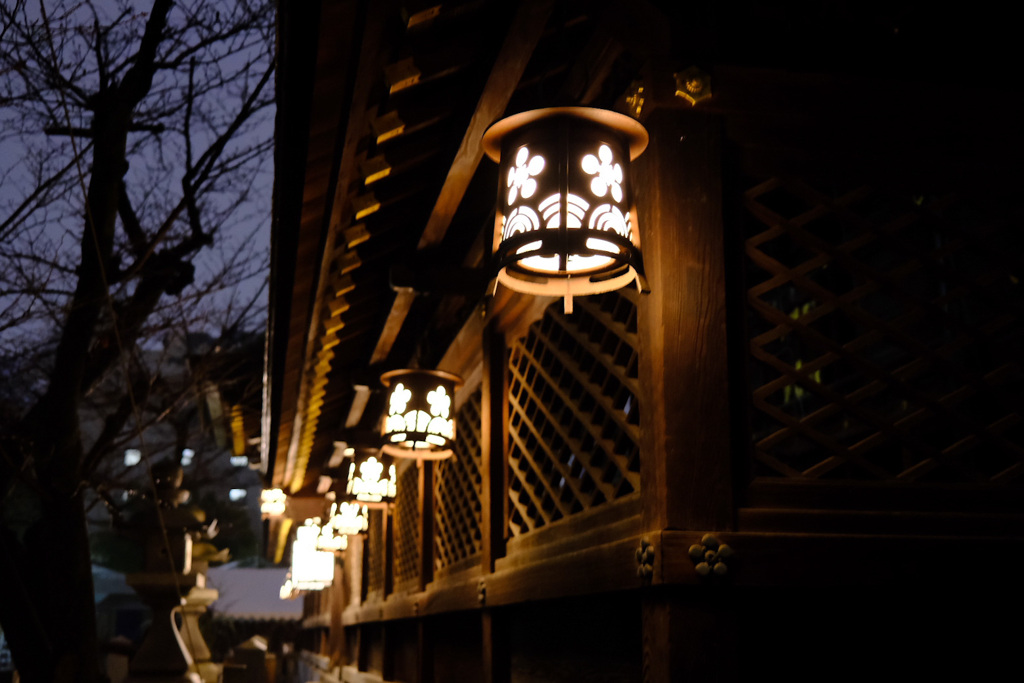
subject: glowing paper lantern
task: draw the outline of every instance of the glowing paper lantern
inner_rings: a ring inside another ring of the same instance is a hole
[[[322,530],[318,519],[312,519],[296,529],[296,536],[292,545],[291,568],[291,581],[294,588],[300,590],[321,590],[332,583],[334,575],[334,552],[318,550],[318,539]]]
[[[346,497],[369,507],[385,507],[395,500],[397,479],[396,468],[390,457],[382,454],[376,449],[361,449],[355,449],[348,471],[346,487]]]
[[[461,377],[440,371],[418,370],[396,370],[383,374],[380,381],[389,388],[384,422],[382,451],[391,456],[427,460],[443,459],[451,456],[455,438],[454,395],[456,388],[461,385]]]
[[[261,515],[268,517],[279,517],[283,515],[286,509],[287,495],[280,489],[266,489],[261,492]]]
[[[366,532],[368,528],[368,513],[367,506],[356,502],[332,503],[330,517],[325,527],[329,527],[334,534],[346,535],[355,535]]]
[[[642,292],[646,290],[635,211],[632,204],[628,164],[646,148],[649,136],[643,126],[628,116],[604,110],[576,107],[561,107],[524,112],[496,122],[483,136],[484,151],[499,164],[499,191],[494,240],[497,281],[512,290],[531,294],[563,296],[567,313],[572,312],[572,297],[610,291],[634,282]]]

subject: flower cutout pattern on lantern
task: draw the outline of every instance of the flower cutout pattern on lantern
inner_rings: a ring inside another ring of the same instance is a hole
[[[437,416],[448,419],[451,405],[451,397],[448,396],[443,386],[438,386],[436,390],[427,393],[427,401],[431,408],[431,414]]]
[[[612,151],[608,145],[601,144],[597,156],[590,154],[585,155],[582,160],[581,167],[586,174],[595,176],[591,182],[590,189],[596,197],[604,197],[610,190],[612,198],[617,202],[621,202],[623,198],[622,184],[624,176],[621,165],[614,162]]]
[[[536,192],[538,184],[533,178],[542,172],[545,166],[545,161],[543,157],[538,155],[530,157],[528,148],[524,146],[518,151],[515,162],[515,166],[510,166],[507,179],[508,195],[508,206],[514,204],[520,194],[524,198],[530,198]]]
[[[390,396],[389,414],[393,415],[403,413],[406,409],[408,403],[412,395],[411,390],[405,387],[402,383],[398,383]]]

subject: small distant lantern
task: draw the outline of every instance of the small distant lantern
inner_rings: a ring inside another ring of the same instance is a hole
[[[452,455],[455,438],[454,395],[456,388],[462,384],[461,378],[443,371],[414,369],[410,370],[397,370],[382,374],[381,381],[389,389],[381,450],[385,453],[397,457],[433,460],[448,458]]]
[[[381,453],[376,449],[356,448],[349,466],[346,487],[346,495],[349,499],[369,507],[385,507],[395,501],[397,480],[396,468],[391,457]]]
[[[266,489],[261,492],[261,514],[265,517],[279,517],[283,515],[286,508],[287,496],[280,488],[274,489]]]
[[[336,532],[330,521],[320,526],[320,530],[316,540],[316,549],[319,551],[336,553],[346,550],[348,546],[348,539],[347,535]]]
[[[368,513],[367,506],[356,502],[344,502],[332,503],[329,521],[325,526],[329,526],[336,535],[356,535],[366,532],[368,528]]]
[[[629,179],[629,163],[648,146],[647,130],[633,118],[610,111],[578,107],[562,107],[529,111],[503,119],[490,127],[483,137],[483,149],[499,166],[499,191],[494,240],[496,280],[512,290],[530,294],[563,296],[567,314],[572,312],[572,297],[611,291],[635,282],[641,291],[647,291]]]
[[[318,549],[318,541],[322,530],[318,519],[310,519],[296,529],[296,536],[292,545],[291,572],[292,586],[298,590],[321,590],[332,583],[334,575],[334,553]]]

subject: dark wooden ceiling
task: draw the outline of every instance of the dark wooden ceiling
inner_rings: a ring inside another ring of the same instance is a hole
[[[508,114],[539,107],[563,105],[614,106],[637,80],[697,65],[711,74],[715,96],[698,106],[721,117],[742,171],[754,174],[761,168],[803,170],[822,167],[853,173],[870,167],[888,182],[912,185],[929,172],[939,180],[1014,187],[1019,175],[992,171],[1024,145],[1004,132],[1014,127],[1021,100],[1009,27],[900,4],[711,2],[707,6],[642,0],[525,0],[521,2],[358,0],[280,3],[278,105],[271,314],[263,454],[269,482],[295,493],[311,493],[338,440],[373,430],[380,410],[379,373],[395,367],[436,364],[484,293],[484,266],[493,222],[496,166],[481,156],[480,137],[490,124]]]

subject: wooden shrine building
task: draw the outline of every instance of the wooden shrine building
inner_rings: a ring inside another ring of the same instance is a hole
[[[321,514],[325,491],[344,489],[338,447],[375,437],[385,405],[381,373],[408,366],[458,374],[456,455],[443,461],[398,463],[397,501],[387,510],[370,510],[368,533],[351,537],[329,588],[305,593],[302,680],[380,683],[756,680],[943,679],[952,671],[1019,674],[1024,543],[1024,212],[1020,207],[1023,98],[1013,26],[975,8],[945,11],[912,3],[686,3],[645,0],[455,0],[313,0],[281,3],[272,291],[263,445],[267,484],[289,495],[286,515],[267,522],[268,556],[287,561],[291,534],[309,516]],[[649,295],[628,289],[577,299],[570,315],[559,300],[489,288],[498,171],[480,143],[486,128],[507,115],[552,106],[596,106],[628,114],[646,126],[651,142],[631,168]]]

